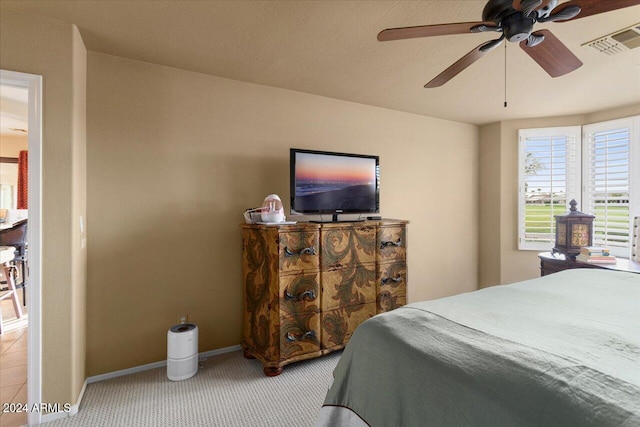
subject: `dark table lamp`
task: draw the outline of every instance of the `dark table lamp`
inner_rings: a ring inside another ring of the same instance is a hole
[[[580,248],[586,246],[591,246],[593,241],[593,221],[595,216],[587,214],[577,211],[576,207],[577,203],[574,199],[570,201],[570,210],[567,214],[561,215],[555,215],[556,222],[555,245],[553,249],[553,253],[561,253],[571,259],[575,259],[580,252]]]

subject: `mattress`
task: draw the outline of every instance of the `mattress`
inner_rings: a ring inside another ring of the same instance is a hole
[[[369,319],[358,327],[344,351],[334,373],[334,381],[326,397],[317,425],[426,426],[640,426],[640,274],[593,269],[574,269],[519,283],[494,287],[437,300],[414,303]]]

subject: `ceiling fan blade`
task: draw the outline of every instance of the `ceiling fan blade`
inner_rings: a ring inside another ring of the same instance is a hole
[[[571,0],[561,4],[554,8],[550,15],[554,15],[571,6],[577,6],[581,8],[581,12],[577,16],[569,19],[578,19],[593,15],[607,12],[632,6],[636,5],[640,5],[640,0]],[[562,22],[567,21],[568,19],[561,21]]]
[[[540,17],[537,22],[559,22],[571,20],[581,13],[582,9],[576,5],[571,5],[564,8],[555,14],[551,14],[545,17]]]
[[[535,61],[552,77],[558,77],[571,72],[583,65],[581,61],[556,37],[548,30],[541,30],[531,34],[532,36],[541,37],[545,39],[534,46],[528,46],[528,40],[524,40],[520,43],[520,47]]]
[[[497,40],[502,41],[503,37],[499,39],[487,42],[480,45],[468,53],[446,69],[424,86],[426,88],[433,88],[441,86],[450,80],[500,44]]]
[[[387,29],[380,32],[376,38],[380,41],[385,41],[434,36],[462,34],[478,32],[478,30],[472,32],[473,27],[479,28],[498,29],[494,22],[488,21],[481,21],[477,22],[471,22],[418,26]]]

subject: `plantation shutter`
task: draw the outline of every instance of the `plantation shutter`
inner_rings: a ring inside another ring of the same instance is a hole
[[[634,119],[630,118],[584,126],[583,198],[586,211],[596,216],[594,223],[594,245],[610,247],[614,256],[629,257],[633,214],[638,211],[640,194],[636,177],[640,168],[640,150],[638,150],[637,126],[634,133]]]
[[[555,215],[565,214],[569,209],[569,203],[573,198],[580,204],[580,145],[581,128],[576,126],[538,129],[523,129],[519,131],[519,195],[518,248],[522,250],[549,250],[554,246],[555,236]]]

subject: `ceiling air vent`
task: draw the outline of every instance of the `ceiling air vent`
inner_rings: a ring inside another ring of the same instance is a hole
[[[596,50],[597,52],[606,54],[611,56],[640,46],[640,24],[635,24],[635,25],[600,38],[583,44],[582,46],[588,47]]]

